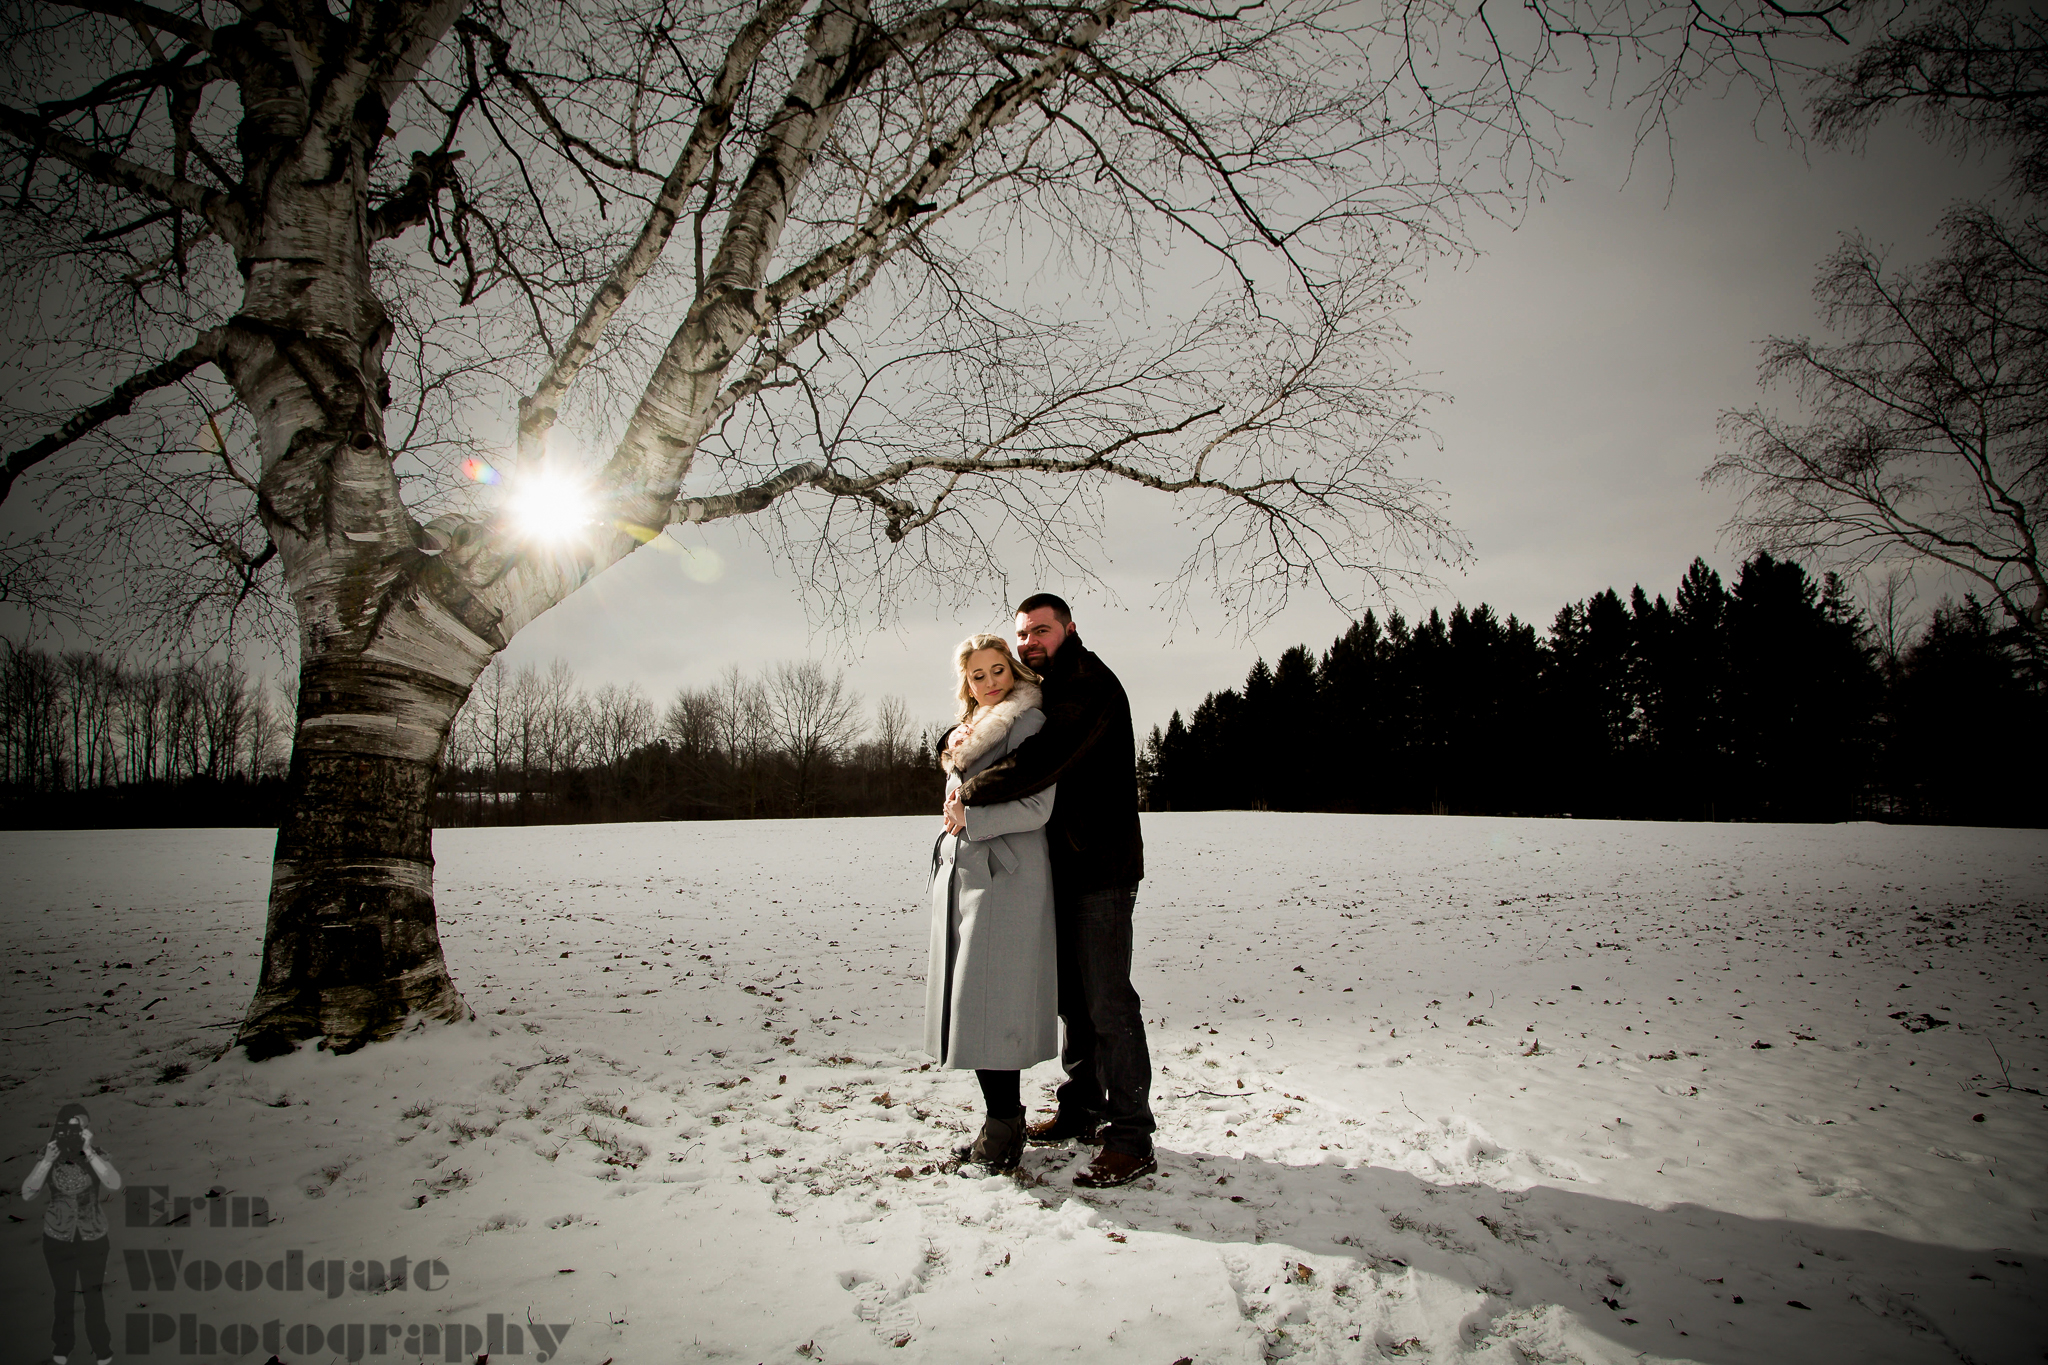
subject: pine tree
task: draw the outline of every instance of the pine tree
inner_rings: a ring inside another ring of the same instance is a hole
[[[1137,778],[1140,808],[1144,810],[1155,810],[1165,808],[1154,803],[1159,781],[1160,759],[1163,743],[1160,726],[1154,725],[1145,743],[1140,747],[1137,757]]]
[[[1801,565],[1760,552],[1742,566],[1727,615],[1733,775],[1749,813],[1767,819],[1842,819],[1851,815],[1870,773],[1870,721],[1880,678],[1859,616],[1838,591],[1831,605]]]
[[[1376,811],[1388,809],[1391,754],[1389,690],[1391,642],[1370,610],[1333,643],[1320,662],[1316,679],[1322,727],[1320,739],[1330,757],[1323,774],[1321,808],[1342,811]]]
[[[1316,660],[1300,645],[1250,669],[1243,689],[1209,694],[1185,722],[1179,712],[1148,740],[1141,763],[1151,810],[1251,807],[1367,812],[1569,813],[1644,818],[1839,819],[1874,807],[1879,749],[1892,812],[1906,817],[2029,824],[2048,814],[2033,778],[2048,759],[2048,663],[2026,649],[2030,636],[1995,629],[1989,611],[1974,601],[1944,608],[1890,676],[1879,666],[1873,633],[1842,580],[1761,553],[1743,565],[1732,593],[1704,560],[1694,559],[1670,600],[1635,586],[1626,600],[1610,589],[1559,610],[1545,639],[1511,615],[1503,623],[1487,604],[1432,613],[1412,629],[1399,613],[1363,615]],[[1963,718],[1994,717],[1997,743],[1972,742]]]
[[[1638,727],[1637,709],[1629,687],[1629,665],[1633,632],[1630,614],[1612,588],[1561,609],[1551,625],[1548,663],[1541,686],[1548,732],[1553,798],[1563,810],[1582,815],[1606,815],[1633,808],[1625,792],[1625,759]]]
[[[1659,685],[1664,705],[1660,742],[1672,813],[1685,818],[1713,819],[1730,812],[1727,787],[1729,736],[1725,631],[1729,600],[1720,576],[1701,559],[1695,557],[1677,589],[1664,678]]]
[[[1452,748],[1455,719],[1454,700],[1455,668],[1447,625],[1436,608],[1426,618],[1409,633],[1396,654],[1397,693],[1403,704],[1400,714],[1406,728],[1404,752],[1407,789],[1404,807],[1445,814],[1450,809],[1446,784],[1452,776]]]
[[[2048,816],[2039,777],[2048,761],[2048,694],[2041,675],[2007,633],[1994,628],[1992,610],[1972,596],[1937,608],[1920,638],[1906,649],[1888,707],[1890,719],[1886,777],[1902,814],[1912,818],[1983,825],[2040,825]]]
[[[1265,746],[1266,799],[1270,809],[1297,811],[1324,808],[1328,760],[1321,744],[1320,705],[1317,691],[1315,657],[1304,644],[1284,650],[1273,672],[1267,722],[1260,739]]]
[[[1254,809],[1273,809],[1273,798],[1282,782],[1278,722],[1273,674],[1263,658],[1259,658],[1245,679],[1241,712],[1231,740],[1243,785],[1241,802],[1232,802]]]
[[[1188,733],[1179,711],[1175,709],[1161,739],[1155,759],[1153,780],[1148,792],[1148,808],[1157,811],[1190,809],[1188,793],[1193,760]]]
[[[1672,681],[1671,661],[1677,624],[1671,606],[1661,593],[1653,601],[1639,584],[1630,595],[1631,643],[1628,664],[1628,688],[1638,725],[1628,761],[1631,787],[1635,790],[1637,813],[1664,817],[1675,813],[1669,735],[1673,720],[1668,689]]]

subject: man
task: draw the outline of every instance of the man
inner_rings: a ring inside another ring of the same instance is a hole
[[[1065,1082],[1058,1090],[1056,1116],[1027,1129],[1033,1143],[1100,1140],[1102,1151],[1074,1183],[1091,1189],[1126,1185],[1157,1169],[1151,1140],[1156,1126],[1149,1105],[1150,1065],[1139,998],[1131,985],[1132,913],[1144,866],[1137,803],[1134,733],[1128,699],[1117,677],[1079,639],[1066,601],[1044,593],[1025,598],[1015,613],[1018,654],[1043,677],[1045,726],[1008,756],[969,780],[948,801],[948,817],[957,817],[962,806],[1007,802],[1059,785],[1047,829],[1053,876]]]

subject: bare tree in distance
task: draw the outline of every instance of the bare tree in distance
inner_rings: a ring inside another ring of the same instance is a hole
[[[0,786],[28,812],[48,795],[206,779],[216,783],[273,776],[283,753],[283,727],[273,701],[230,661],[200,661],[155,667],[127,664],[84,650],[55,655],[0,639]]]
[[[1801,403],[1794,417],[1759,406],[1727,415],[1722,428],[1732,443],[1707,474],[1745,490],[1737,525],[1751,543],[1856,566],[1908,555],[1973,579],[2016,625],[2040,638],[2048,605],[2048,569],[2040,540],[2048,517],[2048,274],[2042,273],[2048,237],[2030,222],[2017,240],[2007,226],[1978,209],[1950,216],[1945,254],[1919,270],[1887,270],[1884,258],[1859,238],[1850,240],[1828,263],[1817,290],[1835,343],[1782,337],[1767,344],[1761,373],[1766,382],[1784,382]]]
[[[556,657],[545,670],[537,673],[534,717],[537,757],[540,766],[551,774],[577,765],[591,738],[588,718],[576,685],[573,668],[565,658]]]
[[[16,342],[0,499],[33,485],[36,511],[0,544],[0,593],[43,613],[135,612],[174,637],[287,610],[301,678],[286,813],[278,837],[262,974],[238,1040],[258,1057],[316,1038],[342,1049],[468,1011],[443,965],[433,910],[428,806],[456,713],[480,671],[527,623],[668,526],[753,518],[830,601],[894,600],[908,584],[972,585],[1021,545],[1039,572],[1083,564],[1111,484],[1179,495],[1192,522],[1190,563],[1170,587],[1209,583],[1232,611],[1264,610],[1305,584],[1344,601],[1463,554],[1431,486],[1395,468],[1424,401],[1395,354],[1409,268],[1544,179],[1557,136],[1533,82],[1560,65],[1555,35],[1671,73],[1652,101],[1725,77],[1755,77],[1756,44],[1829,29],[1836,11],[1595,3],[1553,9],[1528,48],[1459,4],[990,4],[985,2],[357,0],[343,12],[301,0],[12,3],[4,10],[9,97],[0,106]],[[1184,306],[1147,305],[1152,270],[1216,287]],[[1032,289],[1045,258],[1072,260],[1079,285],[1052,299]]]
[[[1704,477],[1740,488],[1744,498],[1728,527],[1753,547],[1811,556],[1856,570],[1883,562],[1930,563],[1972,581],[2037,648],[2048,639],[2048,570],[2041,539],[2048,516],[2048,227],[2040,216],[2041,193],[2048,188],[2048,25],[2037,12],[1972,0],[1939,0],[1915,7],[1850,60],[1823,74],[1813,105],[1816,132],[1831,142],[1853,142],[1885,116],[1909,118],[1962,153],[2011,152],[2005,184],[2015,202],[1957,205],[1940,222],[1943,250],[1921,267],[1894,267],[1881,248],[1853,234],[1824,262],[1814,291],[1832,338],[1776,337],[1765,343],[1759,378],[1790,392],[1798,407],[1789,414],[1761,404],[1723,415],[1722,430],[1729,444]]]
[[[891,694],[883,697],[878,703],[870,742],[875,759],[874,768],[884,775],[881,799],[893,807],[897,801],[913,799],[919,790],[914,775],[921,775],[919,760],[922,752],[921,734],[911,717],[908,701],[901,695]]]
[[[814,659],[775,664],[763,681],[762,697],[768,741],[788,757],[796,810],[807,811],[814,799],[816,782],[826,761],[854,747],[864,730],[861,696],[846,687],[843,671],[829,673]]]
[[[916,745],[916,731],[911,720],[907,700],[897,693],[883,696],[877,705],[874,737],[881,759],[886,766],[896,764],[908,756]]]
[[[513,750],[511,672],[501,655],[494,657],[475,681],[459,716],[444,763],[490,773],[487,789],[493,802],[500,799],[504,790],[506,769]]]
[[[632,753],[654,739],[657,725],[652,702],[635,683],[623,685],[609,683],[600,686],[590,700],[593,762],[611,767],[621,763]]]
[[[693,758],[714,750],[717,745],[716,731],[718,708],[715,695],[708,689],[684,686],[678,690],[663,715],[658,738],[680,753]]]
[[[1879,655],[1888,677],[1894,676],[1916,630],[1912,609],[1912,577],[1910,571],[1887,567],[1881,580],[1867,574],[1864,598],[1867,602],[1871,629]]]
[[[747,676],[737,664],[727,666],[710,690],[711,703],[716,720],[715,743],[730,764],[741,767],[757,757],[767,744],[766,698],[763,681]]]

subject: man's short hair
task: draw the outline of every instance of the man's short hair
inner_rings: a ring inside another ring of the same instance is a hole
[[[1042,608],[1051,608],[1057,620],[1064,625],[1071,625],[1072,621],[1070,609],[1067,603],[1057,595],[1046,593],[1038,593],[1028,597],[1017,605],[1016,614],[1021,616]]]

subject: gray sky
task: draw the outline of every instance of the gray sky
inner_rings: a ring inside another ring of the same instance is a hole
[[[1570,181],[1530,208],[1521,227],[1476,226],[1477,260],[1433,265],[1410,316],[1411,360],[1445,396],[1430,420],[1444,447],[1417,442],[1402,469],[1438,480],[1475,555],[1460,571],[1440,573],[1441,589],[1388,604],[1410,615],[1484,601],[1544,628],[1558,607],[1610,586],[1668,593],[1696,554],[1730,577],[1742,553],[1720,535],[1733,495],[1698,483],[1715,452],[1718,414],[1755,400],[1757,343],[1766,336],[1818,330],[1810,291],[1816,264],[1852,228],[1892,247],[1898,263],[1926,257],[1939,213],[1956,198],[1981,193],[1993,178],[1904,132],[1887,132],[1859,154],[1790,147],[1781,134],[1753,131],[1744,106],[1695,101],[1676,119],[1676,174],[1656,146],[1629,172],[1631,117],[1586,104],[1562,160]],[[937,719],[949,708],[951,645],[969,631],[1004,628],[1009,618],[992,580],[984,614],[963,617],[925,602],[903,603],[897,626],[852,637],[808,626],[794,575],[729,522],[705,535],[719,568],[664,547],[641,550],[527,628],[507,652],[510,665],[568,658],[584,684],[637,681],[663,704],[679,685],[703,685],[732,663],[747,669],[808,653],[832,658],[869,700],[900,693],[915,717]],[[1347,622],[1327,601],[1303,599],[1249,636],[1196,594],[1193,612],[1171,622],[1154,604],[1189,548],[1167,497],[1127,489],[1114,494],[1099,580],[1042,583],[1071,601],[1084,638],[1123,678],[1140,732],[1242,678],[1252,659],[1303,642],[1320,652]]]

